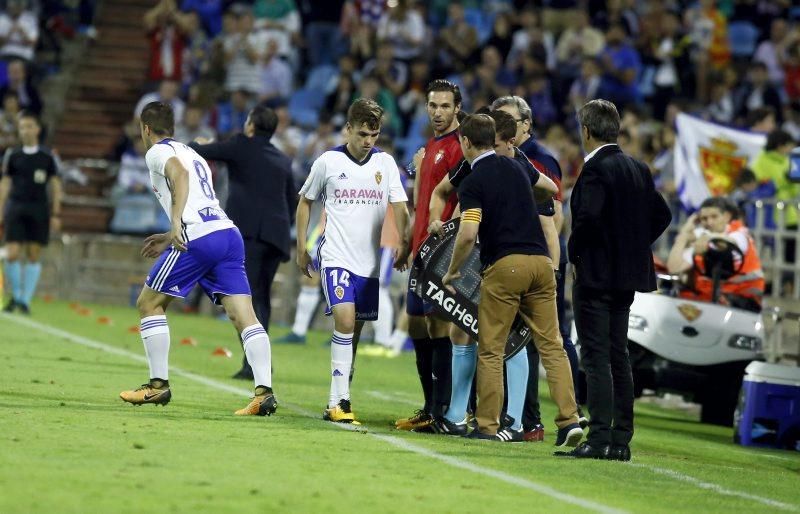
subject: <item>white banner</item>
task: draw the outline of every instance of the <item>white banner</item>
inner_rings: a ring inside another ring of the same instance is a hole
[[[677,136],[674,152],[674,165],[675,181],[679,197],[684,207],[689,210],[696,210],[704,200],[710,196],[725,195],[731,192],[742,169],[753,162],[766,143],[766,135],[732,128],[703,120],[681,112],[676,118]]]

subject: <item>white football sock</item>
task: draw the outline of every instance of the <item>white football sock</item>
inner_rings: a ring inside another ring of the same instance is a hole
[[[379,302],[378,319],[373,322],[374,334],[374,342],[386,347],[390,347],[393,321],[393,315],[394,311],[391,296],[388,287],[380,287],[379,292]]]
[[[168,358],[170,343],[170,335],[165,314],[142,318],[140,324],[140,333],[144,346],[149,366],[151,379],[156,378],[163,380],[168,380]]]
[[[391,338],[390,347],[392,351],[396,353],[400,353],[403,347],[409,336],[407,331],[399,329],[395,329],[392,334]]]
[[[254,375],[254,387],[263,386],[271,388],[271,349],[269,337],[260,322],[247,327],[242,331],[241,336],[245,353]]]
[[[302,286],[297,299],[297,305],[294,323],[292,328],[292,332],[301,336],[305,336],[308,330],[314,315],[317,306],[321,298],[319,287],[315,286]]]
[[[333,334],[331,348],[331,374],[332,378],[331,387],[331,393],[329,397],[329,407],[335,406],[341,399],[350,400],[349,383],[349,378],[353,357],[352,347],[353,333],[344,334],[334,330]]]

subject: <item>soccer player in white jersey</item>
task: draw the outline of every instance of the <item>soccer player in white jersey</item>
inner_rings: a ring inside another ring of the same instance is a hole
[[[241,336],[247,358],[253,370],[255,382],[255,396],[245,408],[235,411],[236,415],[270,415],[278,408],[271,386],[271,354],[269,337],[254,313],[244,265],[244,245],[238,229],[219,206],[211,180],[211,174],[205,160],[189,147],[171,139],[174,129],[174,113],[169,103],[153,102],[144,107],[140,119],[141,134],[148,150],[145,156],[154,192],[171,220],[171,231],[146,237],[141,254],[148,258],[158,258],[148,275],[137,304],[141,319],[140,331],[150,369],[150,382],[135,390],[121,392],[120,396],[124,401],[137,405],[148,403],[166,405],[171,398],[168,376],[168,357],[170,338],[165,312],[174,297],[184,298],[198,282],[214,303],[221,304]]]
[[[394,267],[399,270],[406,269],[409,251],[407,231],[409,215],[406,205],[407,199],[394,158],[374,146],[380,133],[383,110],[375,101],[361,98],[349,107],[345,129],[347,143],[325,152],[313,163],[309,176],[301,189],[297,212],[297,263],[302,273],[308,276],[311,259],[307,249],[306,236],[311,205],[318,197],[322,198],[327,219],[323,236],[317,252],[323,289],[328,306],[327,315],[334,314],[334,328],[331,347],[331,381],[328,405],[323,414],[323,420],[358,424],[351,409],[349,383],[355,350],[364,322],[377,320],[378,312],[381,228],[388,206],[392,208],[397,229],[403,240],[394,257]]]

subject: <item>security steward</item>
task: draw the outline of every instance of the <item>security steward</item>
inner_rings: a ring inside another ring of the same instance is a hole
[[[292,176],[291,159],[269,142],[275,131],[278,121],[276,112],[263,104],[259,104],[251,110],[245,122],[242,134],[238,134],[225,141],[210,143],[200,138],[189,146],[205,159],[225,162],[228,166],[230,186],[230,192],[225,211],[241,232],[245,247],[245,267],[252,293],[252,300],[257,318],[268,332],[271,314],[271,286],[280,263],[290,259],[290,229],[294,219],[297,197],[296,189]],[[241,371],[235,373],[234,378],[252,379],[252,372],[244,357]]]
[[[764,275],[755,242],[740,219],[739,210],[735,203],[723,197],[712,197],[705,200],[701,205],[698,213],[691,215],[681,229],[669,255],[667,265],[669,273],[686,275],[686,286],[679,295],[684,298],[707,302],[712,302],[713,281],[706,267],[705,256],[718,243],[713,240],[721,240],[737,247],[741,252],[743,259],[737,266],[737,273],[722,282],[721,287],[720,303],[755,312],[761,312],[765,285]]]
[[[30,303],[34,295],[41,271],[40,255],[42,247],[48,245],[50,230],[60,231],[61,187],[56,160],[49,150],[38,145],[42,127],[36,115],[30,112],[23,112],[18,118],[18,129],[22,147],[7,150],[3,160],[0,184],[0,226],[4,225],[7,252],[6,265],[6,276],[12,295],[3,310],[7,312],[19,311],[30,315]],[[48,186],[50,190],[50,199],[48,199]],[[25,261],[23,266],[23,251]]]
[[[442,280],[446,287],[461,276],[459,271],[479,236],[481,241],[480,257],[483,268],[479,309],[479,343],[477,369],[477,428],[468,437],[495,440],[504,398],[503,363],[506,341],[518,311],[533,332],[533,337],[545,368],[552,398],[558,409],[555,422],[559,428],[556,446],[576,446],[583,436],[579,426],[570,366],[559,337],[556,305],[555,276],[531,191],[539,178],[539,173],[530,173],[516,160],[496,155],[493,149],[495,141],[495,123],[489,115],[476,114],[467,117],[461,125],[459,138],[465,159],[471,164],[472,172],[459,186],[459,200],[462,211],[461,222],[449,268]]]

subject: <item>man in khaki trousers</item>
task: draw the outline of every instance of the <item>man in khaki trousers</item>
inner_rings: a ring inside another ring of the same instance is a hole
[[[520,313],[531,329],[545,369],[552,398],[558,407],[555,423],[559,427],[556,446],[577,446],[583,435],[578,419],[570,367],[558,333],[554,271],[530,189],[539,182],[540,176],[535,170],[530,171],[513,159],[496,155],[492,149],[495,141],[494,121],[487,115],[478,114],[466,117],[460,128],[460,141],[465,159],[471,163],[472,171],[459,187],[459,200],[462,212],[462,220],[448,271],[442,280],[446,287],[460,277],[459,269],[472,249],[479,235],[481,242],[481,261],[484,268],[479,309],[479,344],[477,370],[477,429],[467,437],[482,439],[496,439],[504,396],[503,363],[506,341],[516,314]]]

